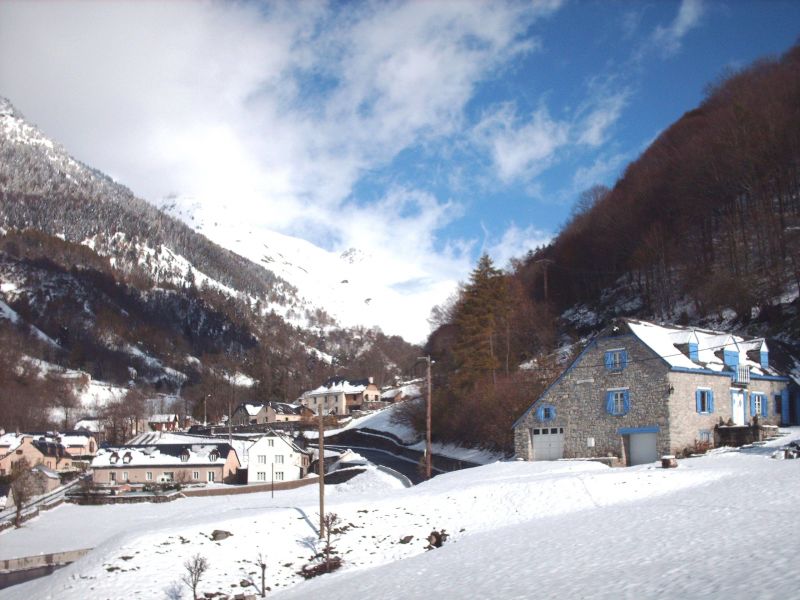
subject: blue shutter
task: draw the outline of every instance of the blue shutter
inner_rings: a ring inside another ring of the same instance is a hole
[[[623,394],[624,412],[623,414],[627,414],[629,412],[630,408],[630,399],[629,390],[625,390]]]
[[[608,414],[614,414],[614,396],[613,392],[606,392],[606,410]]]
[[[708,409],[709,413],[713,413],[714,411],[714,404],[713,391],[709,390],[707,393],[708,399]]]
[[[697,389],[696,392],[695,396],[696,402],[696,412],[700,413],[702,412],[701,397],[701,390]]]
[[[755,402],[755,395],[751,393],[750,396],[750,416],[754,416],[756,415]]]
[[[620,352],[620,356],[621,368],[624,369],[627,367],[628,363],[628,355],[626,350],[621,350]]]
[[[768,400],[767,396],[762,394],[763,395],[760,395],[762,400],[761,405],[761,416],[764,417],[768,417]]]
[[[605,368],[608,370],[612,370],[613,366],[613,352],[605,352],[604,358]]]
[[[698,344],[690,342],[688,346],[690,359],[695,362],[698,362],[699,360]]]
[[[789,393],[788,388],[784,388],[781,392],[781,404],[782,402],[781,419],[782,423],[785,424],[789,423]]]
[[[536,416],[537,420],[542,421],[544,417],[544,411],[543,406],[540,406],[536,411]]]
[[[760,364],[762,368],[766,369],[769,367],[768,352],[761,349],[760,354]]]

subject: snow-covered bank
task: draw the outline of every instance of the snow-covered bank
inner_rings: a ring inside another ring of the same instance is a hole
[[[267,558],[267,580],[275,597],[297,598],[320,592],[327,598],[398,598],[663,597],[793,598],[800,576],[791,566],[800,546],[800,521],[795,516],[795,499],[800,493],[800,461],[773,460],[771,448],[754,448],[681,461],[678,469],[665,470],[649,465],[617,470],[588,462],[500,463],[443,475],[409,490],[375,469],[344,484],[329,488],[325,506],[351,526],[335,544],[345,562],[342,571],[307,582],[294,574],[309,558],[316,538],[316,490],[307,488],[280,493],[183,500],[163,507],[61,507],[37,519],[23,529],[0,534],[0,547],[49,549],[58,540],[86,540],[97,532],[96,551],[50,577],[0,592],[0,598],[163,598],[165,588],[181,577],[184,560],[200,552],[212,565],[200,586],[201,591],[242,592],[239,581],[258,568],[253,563],[260,550]],[[453,535],[443,548],[424,553],[424,537],[433,529],[443,528]],[[213,528],[230,531],[234,537],[218,542],[208,539]],[[411,543],[399,544],[400,538],[413,535]]]

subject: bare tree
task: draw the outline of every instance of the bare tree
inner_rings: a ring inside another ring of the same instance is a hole
[[[261,597],[265,597],[267,589],[265,583],[266,559],[263,557],[261,552],[259,552],[256,559],[255,563],[260,567],[261,571],[261,582],[260,586],[253,581],[253,577],[248,579],[249,583],[254,587]]]
[[[197,588],[202,577],[209,567],[207,559],[199,554],[195,554],[192,558],[187,560],[184,564],[186,572],[182,577],[182,581],[192,590],[194,600],[197,600]]]
[[[22,526],[23,518],[23,513],[25,506],[33,497],[42,493],[43,489],[40,480],[32,470],[30,464],[27,459],[23,458],[13,464],[12,470],[12,476],[11,489],[16,509],[14,525],[18,528]]]
[[[323,551],[325,558],[326,569],[329,573],[331,570],[331,555],[335,552],[335,548],[332,545],[332,536],[338,532],[338,528],[342,521],[341,518],[335,513],[329,512],[324,515],[323,519],[325,540],[325,544]]]

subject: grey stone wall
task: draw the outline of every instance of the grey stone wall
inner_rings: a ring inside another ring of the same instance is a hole
[[[771,381],[753,380],[746,386],[741,387],[733,386],[730,376],[676,372],[670,372],[669,377],[670,384],[674,390],[669,399],[671,423],[671,453],[677,453],[688,447],[693,446],[703,430],[712,432],[712,440],[714,426],[722,420],[726,423],[732,419],[731,391],[738,389],[745,391],[745,424],[752,424],[749,407],[749,392],[766,393],[769,411],[766,418],[759,416],[759,423],[778,425],[781,417],[775,413],[775,404],[774,395],[779,393],[785,384]],[[710,414],[699,414],[696,409],[695,391],[699,388],[712,389],[714,396],[714,412]]]
[[[536,417],[536,409],[542,402],[556,407],[556,419],[547,423],[547,427],[563,427],[565,432],[564,458],[573,458],[615,456],[624,457],[623,441],[618,432],[621,428],[659,427],[657,442],[661,454],[669,452],[668,365],[648,349],[633,334],[623,336],[598,339],[580,356],[578,360],[544,396],[538,400],[515,429],[515,450],[518,457],[528,460],[532,459],[529,429],[544,426]],[[617,388],[628,388],[630,396],[630,410],[627,415],[616,416],[606,413],[606,391]],[[628,352],[628,365],[622,372],[609,372],[604,365],[605,351],[623,348]],[[588,438],[594,438],[594,448],[588,445]]]

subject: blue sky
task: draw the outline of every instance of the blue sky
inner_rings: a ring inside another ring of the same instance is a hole
[[[162,2],[0,2],[0,89],[27,117],[83,161],[105,171],[151,202],[176,201],[213,240],[226,243],[222,230],[273,231],[305,239],[334,254],[353,247],[361,250],[372,286],[394,291],[375,321],[419,340],[429,309],[449,296],[485,250],[501,265],[555,236],[581,191],[597,183],[610,185],[664,128],[703,100],[705,88],[726,70],[787,50],[800,36],[800,2],[699,0],[636,2],[545,0],[505,2],[450,2]],[[399,305],[407,315],[407,325],[396,320]]]

